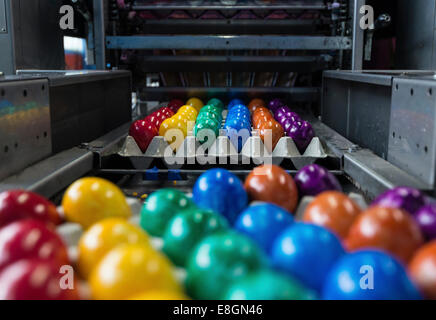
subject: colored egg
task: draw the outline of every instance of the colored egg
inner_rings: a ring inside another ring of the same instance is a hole
[[[326,229],[315,225],[300,223],[295,223],[280,234],[274,244],[271,252],[271,258],[273,266],[282,271],[285,272],[308,287],[317,291],[321,290],[329,272],[334,265],[345,252],[338,238],[332,233]]]
[[[93,269],[106,254],[117,246],[124,244],[135,244],[150,245],[148,236],[142,229],[122,219],[114,218],[109,218],[95,224],[90,227],[80,238],[78,246],[78,266],[81,274],[85,279],[89,276]]]
[[[0,228],[14,221],[24,219],[35,219],[56,225],[61,222],[60,216],[54,204],[37,194],[29,191],[19,190],[11,190],[0,193]]]
[[[259,127],[259,135],[264,143],[265,146],[270,153],[272,153],[275,148],[277,144],[284,135],[284,131],[282,127],[279,123],[274,120],[270,120],[265,122]]]
[[[268,108],[274,113],[281,107],[284,105],[283,101],[280,99],[274,99],[270,101],[268,105]]]
[[[167,106],[173,113],[177,113],[177,112],[181,106],[182,107],[184,105],[183,101],[176,99],[174,99],[170,101]]]
[[[215,121],[210,119],[208,119],[197,123],[194,128],[194,135],[200,143],[204,143],[212,139],[214,139],[210,141],[214,141],[219,134],[219,127],[218,122]]]
[[[165,120],[164,120],[161,125],[159,129],[159,136],[165,137],[166,132],[170,129],[174,120],[173,118],[169,118]]]
[[[176,215],[169,223],[163,237],[164,245],[162,250],[172,261],[175,264],[182,267],[186,264],[189,254],[203,238],[216,232],[224,230],[228,228],[228,223],[224,217],[211,211],[195,208],[188,209]]]
[[[189,99],[186,104],[187,105],[191,106],[197,110],[198,113],[204,105],[202,101],[199,99],[194,97],[194,98]]]
[[[242,100],[238,99],[234,99],[230,101],[228,105],[228,109],[230,110],[232,108],[236,105],[240,105],[240,104],[244,105],[244,102]]]
[[[292,224],[294,220],[291,214],[277,205],[265,203],[259,203],[249,207],[242,212],[237,219],[234,226],[235,230],[246,235],[255,241],[259,247],[263,248],[266,253],[270,252],[273,243],[278,235]]]
[[[393,255],[406,264],[410,260],[414,253],[423,243],[423,237],[418,225],[410,214],[400,209],[374,206],[361,213],[354,222],[346,239],[346,245],[348,249],[352,251],[365,248],[377,248],[385,251]]]
[[[300,153],[304,153],[306,149],[309,145],[312,140],[315,136],[312,126],[306,121],[296,121],[298,122],[294,122],[287,132],[286,132],[288,136],[292,138],[300,152]]]
[[[346,238],[353,223],[361,212],[361,210],[356,203],[344,194],[336,191],[327,191],[320,194],[309,204],[304,213],[303,220],[305,222],[315,224],[326,228],[333,232],[342,239]]]
[[[256,168],[250,173],[245,182],[244,187],[252,201],[260,201],[272,203],[277,205],[292,213],[293,213],[297,206],[298,198],[298,191],[295,183],[292,177],[284,170],[278,166],[274,165],[264,165]]]
[[[296,183],[301,197],[306,196],[315,196],[325,191],[337,191],[342,192],[342,188],[339,182],[335,176],[323,167],[315,164],[313,164],[304,167],[298,171],[295,177],[295,181]]]
[[[132,244],[118,246],[106,255],[102,259],[92,272],[89,279],[89,284],[91,289],[92,297],[97,300],[118,300],[127,299],[134,295],[153,290],[160,290],[181,292],[181,288],[174,276],[170,262],[161,254],[151,249],[147,246]]]
[[[151,235],[160,237],[162,237],[169,222],[177,213],[189,208],[195,207],[194,203],[182,192],[174,189],[161,189],[149,195],[141,210],[141,219],[140,221],[141,227]]]
[[[87,177],[76,181],[68,188],[63,197],[62,204],[66,219],[72,222],[81,224],[85,229],[95,223],[106,218],[116,217],[125,219],[130,218],[132,213],[124,195],[120,188],[111,182],[104,179],[92,177]]]
[[[224,169],[212,169],[201,175],[194,185],[193,194],[193,198],[195,202],[200,208],[212,210],[226,217],[230,223],[233,223],[237,217],[248,205],[248,197],[239,178],[230,172]]]
[[[62,266],[53,261],[33,259],[27,259],[18,261],[4,269],[0,274],[0,300],[78,300],[79,296],[77,288],[77,284],[72,273],[70,282],[63,280],[64,274],[60,272]],[[61,282],[66,288],[61,288]]]
[[[248,238],[242,235],[228,231],[230,232],[217,233],[208,237],[201,241],[191,255],[187,264],[187,271],[186,286],[189,296],[195,299],[203,299],[212,300],[219,299],[225,294],[225,290],[232,284],[246,275],[264,266],[265,262],[265,258],[259,248]]]
[[[225,300],[311,300],[316,299],[317,296],[315,292],[306,288],[294,279],[280,273],[265,269],[263,269],[249,274],[232,285],[230,287],[226,292],[223,298]]]
[[[148,291],[143,293],[137,294],[129,298],[129,300],[145,300],[166,301],[185,300],[189,300],[189,298],[182,293],[180,292],[171,291],[159,290],[151,290],[153,291]]]
[[[328,300],[412,300],[421,298],[420,294],[410,280],[403,266],[395,259],[391,256],[383,252],[371,250],[367,250],[345,255],[335,264],[330,272],[324,284],[321,298]]]
[[[382,194],[378,197],[376,199],[372,204],[373,205],[384,207],[389,207],[402,209],[406,211],[411,214],[415,214],[421,207],[427,204],[426,197],[418,190],[413,188],[407,187],[397,187]]]
[[[224,107],[224,105],[222,101],[216,98],[213,98],[208,101],[207,105],[211,105],[221,109],[225,108]]]
[[[23,219],[25,220],[16,221],[0,229],[0,271],[17,261],[25,259],[34,259],[55,261],[61,265],[66,265],[70,263],[68,257],[67,248],[58,234],[50,227],[42,221],[33,219]]]
[[[139,120],[134,122],[131,126],[129,130],[129,136],[133,137],[141,151],[145,152],[153,139],[158,134],[157,127],[157,123],[152,123],[148,120]]]
[[[429,299],[436,300],[436,241],[432,241],[417,250],[412,259],[409,265],[409,273],[413,281],[425,297]]]
[[[249,109],[251,113],[253,113],[255,112],[257,108],[262,107],[266,107],[266,106],[265,102],[261,99],[256,99],[258,98],[251,100],[251,102],[249,104],[248,109]]]
[[[431,203],[433,204],[426,205],[422,207],[416,212],[414,216],[424,236],[428,239],[436,239],[436,203]]]

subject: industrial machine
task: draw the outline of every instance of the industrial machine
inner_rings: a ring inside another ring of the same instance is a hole
[[[423,203],[435,196],[436,186],[436,72],[422,70],[364,70],[377,53],[378,35],[391,26],[392,12],[377,11],[372,22],[366,0],[198,0],[194,1],[116,0],[35,1],[33,8],[25,6],[22,0],[0,0],[0,172],[0,190],[32,190],[59,205],[69,185],[83,177],[100,177],[114,182],[129,200],[130,209],[136,214],[131,221],[138,223],[140,209],[149,195],[166,187],[192,194],[197,178],[212,168],[220,167],[247,181],[255,168],[264,163],[278,165],[292,175],[311,164],[319,164],[337,178],[341,189],[362,208],[388,189],[405,186],[417,189]],[[279,99],[310,124],[314,134],[302,150],[289,135],[282,135],[273,149],[268,149],[257,127],[248,126],[249,136],[239,148],[230,141],[225,125],[228,109],[219,117],[216,138],[211,145],[200,144],[193,128],[188,126],[180,144],[173,148],[168,140],[156,132],[145,148],[129,133],[132,123],[168,105],[171,100],[178,99],[184,102],[194,97],[206,102],[216,97],[226,104],[236,98],[247,104],[255,97],[267,101]],[[87,43],[86,63],[89,70],[64,70],[62,35],[80,35]],[[433,58],[428,45],[411,50],[406,44],[414,35],[406,33],[396,38],[401,52],[398,63],[408,68],[424,69],[420,63],[431,69]],[[77,249],[78,239],[89,225],[67,220],[56,229],[70,248]],[[44,19],[44,15],[57,13],[60,5],[73,7],[76,26],[71,30],[57,29],[57,19]],[[296,219],[300,219],[313,197],[299,197],[294,193]],[[40,13],[35,21],[42,26],[34,30],[23,22],[37,9]],[[416,248],[411,246],[410,256],[424,241],[417,226]],[[395,46],[388,34],[382,45]],[[418,12],[423,7],[415,5],[412,12]],[[31,50],[31,59],[26,53],[26,44]],[[415,57],[424,53],[426,61]],[[50,38],[50,49],[43,44]],[[45,29],[51,36],[39,34]],[[392,60],[382,64],[387,69]]]

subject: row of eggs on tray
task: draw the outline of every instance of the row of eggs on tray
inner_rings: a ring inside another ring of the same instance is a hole
[[[128,221],[132,214],[122,191],[109,181],[91,177],[78,180],[66,190],[59,211],[51,202],[31,192],[17,190],[0,193],[0,299],[82,299],[76,277],[72,284],[61,287],[63,274],[59,268],[73,264],[81,278],[88,284],[92,298],[97,299],[261,299],[399,299],[436,298],[436,206],[417,190],[404,187],[392,189],[379,196],[367,210],[363,210],[342,192],[336,177],[320,166],[311,165],[304,168],[293,178],[278,166],[267,165],[255,168],[244,182],[225,169],[211,169],[198,178],[191,197],[175,189],[161,189],[149,195],[140,212],[140,226]],[[54,227],[65,220],[80,225],[84,231],[78,244],[78,257],[74,264],[68,256],[66,246]],[[293,215],[301,197],[316,196],[306,209],[300,222]],[[150,237],[163,238],[162,252],[157,251],[151,244]],[[174,265],[186,269],[186,278],[182,281],[174,275]],[[362,273],[362,267],[371,268],[369,273]]]
[[[267,104],[261,99],[252,99],[247,108],[242,100],[236,99],[230,101],[225,111],[223,102],[216,98],[210,99],[205,106],[199,98],[191,98],[185,104],[180,100],[173,100],[163,107],[144,118],[133,123],[130,128],[129,135],[133,137],[142,152],[146,151],[154,137],[161,136],[177,150],[191,130],[199,142],[211,144],[220,133],[224,117],[225,121],[223,128],[237,151],[241,152],[243,146],[252,133],[252,128],[258,131],[259,135],[268,151],[272,152],[280,139],[286,135],[292,138],[300,152],[303,153],[315,136],[312,126],[307,121],[303,121],[298,114],[294,112],[279,99],[273,99]]]

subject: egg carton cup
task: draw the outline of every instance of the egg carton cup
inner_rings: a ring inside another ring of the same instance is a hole
[[[279,165],[286,160],[290,160],[297,170],[314,163],[319,160],[329,157],[318,137],[313,138],[303,154],[300,153],[292,138],[286,136],[281,138],[272,152],[268,150],[256,130],[248,138],[240,152],[238,152],[233,144],[227,136],[225,130],[221,129],[219,135],[210,146],[200,144],[191,131],[174,153],[172,149],[162,136],[158,136],[154,137],[145,153],[140,150],[135,141],[131,136],[127,136],[121,150],[117,153],[122,157],[127,157],[135,168],[142,170],[149,169],[152,164],[155,160],[161,160],[169,169],[178,168],[184,165],[193,165],[197,164],[204,165],[213,165],[217,164],[222,165],[253,164],[257,165],[266,164],[272,164]]]

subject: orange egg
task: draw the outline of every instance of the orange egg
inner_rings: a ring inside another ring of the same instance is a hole
[[[266,106],[265,102],[261,99],[256,98],[256,99],[251,100],[251,102],[249,104],[248,108],[252,114],[254,113],[257,108],[264,107]]]
[[[364,248],[378,248],[392,254],[404,262],[408,262],[411,258],[416,250],[423,244],[423,237],[418,225],[410,214],[402,210],[394,208],[386,208],[375,206],[363,212],[359,215],[351,227],[345,242],[347,248],[351,251]]]
[[[421,248],[416,252],[409,265],[409,272],[412,279],[419,289],[424,294],[426,298],[436,300],[436,240],[427,244]]]
[[[343,193],[335,191],[327,191],[318,195],[309,205],[304,212],[303,221],[324,227],[332,231],[342,238],[346,237],[352,224],[361,211],[358,205]]]
[[[270,153],[274,150],[276,146],[279,141],[284,135],[284,131],[282,127],[277,121],[273,120],[269,120],[262,123],[259,128],[259,134],[265,146]]]
[[[259,201],[272,203],[282,207],[290,212],[294,212],[296,208],[298,200],[298,191],[295,183],[292,177],[284,170],[278,166],[274,165],[264,165],[256,168],[250,173],[245,182],[244,187],[252,201]]]

